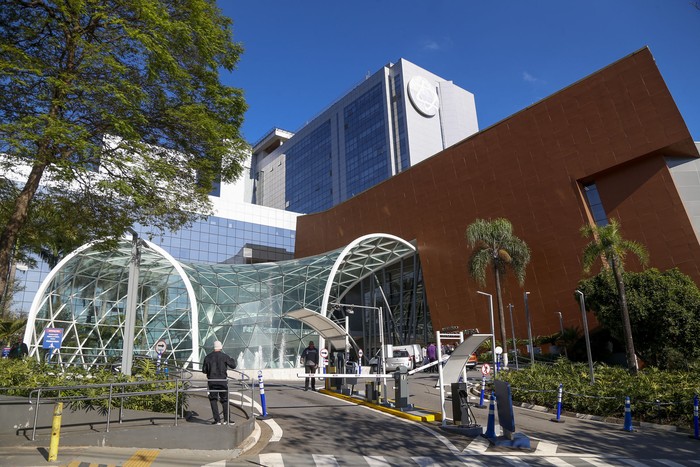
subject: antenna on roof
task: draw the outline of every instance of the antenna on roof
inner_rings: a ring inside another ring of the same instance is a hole
[[[372,73],[368,70],[365,77],[366,80],[370,78],[371,74]]]

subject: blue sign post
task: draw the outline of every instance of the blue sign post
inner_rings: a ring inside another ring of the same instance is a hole
[[[61,348],[62,339],[64,330],[61,328],[45,328],[44,332],[43,345],[42,344],[43,349],[50,350],[47,354],[47,361],[51,361],[53,355],[57,350]]]

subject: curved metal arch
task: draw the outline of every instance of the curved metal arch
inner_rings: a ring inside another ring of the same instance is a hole
[[[91,242],[80,247],[69,254],[60,261],[49,273],[39,287],[31,305],[27,320],[23,342],[29,345],[32,341],[33,337],[36,341],[36,336],[34,335],[36,315],[41,307],[40,305],[48,298],[45,296],[46,290],[53,279],[63,267],[68,262],[78,255],[96,244],[96,242]],[[30,355],[32,355],[31,349],[30,345]]]
[[[24,342],[30,344],[30,356],[37,352],[41,335],[36,336],[35,323],[36,317],[44,302],[48,298],[46,291],[53,280],[65,265],[84,252],[94,246],[99,242],[90,242],[78,248],[66,256],[51,270],[38,289],[30,309],[24,336]],[[199,325],[197,299],[191,281],[180,263],[171,255],[157,245],[144,239],[139,239],[150,249],[157,253],[171,265],[183,282],[191,305],[190,312],[190,319],[192,338],[192,351],[187,361],[197,361],[199,350]],[[123,237],[127,241],[131,242],[131,238]]]
[[[339,292],[335,298],[339,300],[360,281],[372,273],[383,268],[392,263],[415,253],[416,247],[407,241],[391,234],[381,233],[374,233],[357,238],[342,250],[331,269],[325,286],[320,313],[325,316],[328,312],[329,298],[332,290],[335,286]]]

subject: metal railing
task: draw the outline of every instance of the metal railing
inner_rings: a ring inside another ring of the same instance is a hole
[[[119,423],[123,423],[124,401],[130,398],[154,395],[175,394],[175,404],[173,416],[175,426],[178,426],[178,418],[183,418],[186,399],[189,395],[200,395],[207,392],[223,392],[224,390],[209,390],[206,379],[198,380],[192,378],[192,372],[181,368],[173,374],[169,374],[167,378],[146,381],[120,382],[39,387],[35,388],[25,388],[29,392],[28,403],[35,407],[32,428],[32,441],[36,440],[36,433],[40,404],[63,402],[72,403],[83,401],[91,401],[106,400],[106,432],[110,432],[110,425],[112,421],[112,410],[116,400],[119,400]],[[251,378],[245,374],[236,370],[228,370],[237,374],[237,376],[219,380],[210,380],[214,382],[222,382],[226,381],[229,394],[227,420],[230,420],[230,406],[232,402],[253,417],[256,384],[251,384]],[[85,390],[98,390],[101,388],[105,391],[101,394],[66,394],[64,393]],[[0,392],[16,392],[19,388],[0,388]],[[238,401],[231,397],[232,392],[241,396]],[[151,387],[146,390],[137,389],[147,385]]]

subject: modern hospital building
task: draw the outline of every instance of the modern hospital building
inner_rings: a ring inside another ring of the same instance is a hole
[[[700,284],[700,178],[698,150],[648,49],[642,49],[479,132],[472,94],[404,60],[383,67],[297,132],[273,130],[254,145],[249,171],[237,192],[245,202],[231,203],[222,200],[215,217],[192,230],[185,230],[142,244],[136,317],[135,352],[152,355],[156,342],[166,341],[169,358],[197,363],[216,340],[247,369],[296,367],[298,354],[316,334],[313,316],[338,318],[341,328],[349,305],[358,305],[350,319],[351,334],[362,348],[376,347],[376,313],[381,309],[391,344],[434,340],[433,329],[489,329],[488,303],[466,271],[470,252],[463,233],[476,218],[506,217],[533,252],[523,289],[509,276],[504,283],[504,302],[515,305],[514,328],[521,338],[526,330],[522,299],[527,291],[534,335],[558,332],[557,312],[562,312],[566,327],[579,326],[581,316],[573,293],[582,275],[580,227],[587,223],[606,224],[610,218],[620,219],[624,237],[646,245],[653,268],[678,268]],[[104,254],[87,245],[68,256],[44,279],[32,302],[25,339],[33,354],[40,355],[45,328],[63,328],[61,360],[90,361],[121,356],[132,243],[126,239],[118,250]],[[489,281],[483,291],[496,294]],[[338,349],[344,339],[330,341]]]

